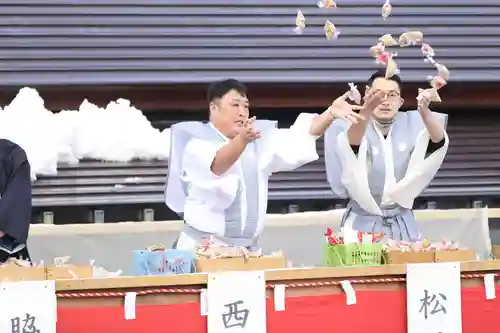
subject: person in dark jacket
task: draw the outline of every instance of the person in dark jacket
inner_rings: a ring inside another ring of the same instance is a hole
[[[27,246],[27,242],[30,224],[32,208],[32,201],[31,168],[25,152],[20,146],[6,139],[0,139],[0,262],[4,262],[10,258],[23,259],[31,261]]]

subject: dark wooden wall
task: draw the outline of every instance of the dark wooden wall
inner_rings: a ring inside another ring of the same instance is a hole
[[[37,89],[45,101],[47,109],[55,111],[66,109],[77,109],[83,100],[87,99],[98,105],[105,106],[111,101],[120,98],[128,99],[138,108],[144,111],[163,111],[202,110],[206,108],[207,103],[205,97],[207,85],[165,85],[161,86],[113,86],[41,87]],[[310,84],[249,84],[249,96],[253,108],[278,108],[282,109],[291,108],[318,107],[326,107],[337,97],[347,90],[347,84]],[[433,108],[469,108],[473,110],[477,108],[500,106],[500,84],[494,83],[468,83],[453,82],[441,90],[443,103],[433,105]],[[417,88],[426,87],[425,83],[419,84],[411,83],[404,86],[405,108],[413,108],[416,104]],[[0,105],[6,105],[14,98],[18,91],[17,89],[2,88],[0,92]]]

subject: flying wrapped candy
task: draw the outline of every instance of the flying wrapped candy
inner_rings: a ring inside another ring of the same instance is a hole
[[[398,38],[398,43],[400,47],[404,47],[412,45],[416,45],[422,41],[423,37],[423,33],[419,31],[409,31],[400,35],[399,40]]]
[[[388,60],[386,67],[386,69],[385,78],[387,79],[399,73],[399,69],[397,64],[391,56]]]
[[[357,104],[361,104],[361,98],[362,100],[361,94],[354,83],[349,83],[350,91],[349,89],[348,99]]]
[[[388,64],[389,60],[398,55],[396,54],[398,53],[382,52],[376,56],[375,63],[379,64],[386,65]]]
[[[440,102],[442,101],[438,92],[437,89],[433,88],[429,88],[427,89],[418,89],[418,95],[417,100],[420,100],[425,97],[426,98],[431,102]]]
[[[56,266],[60,266],[65,264],[72,258],[69,256],[65,256],[63,257],[55,257],[53,260],[53,264]]]
[[[379,38],[379,41],[385,46],[393,46],[398,45],[398,42],[393,38],[391,34],[385,34]]]
[[[392,9],[392,5],[390,4],[390,0],[386,0],[386,1],[382,7],[381,12],[381,13],[383,20],[385,20],[391,15]]]
[[[447,67],[435,61],[433,57],[431,56],[427,56],[425,60],[425,61],[430,63],[435,66],[438,72],[438,75],[444,79],[444,80],[448,81],[450,76],[450,72]]]
[[[336,3],[332,0],[320,0],[322,1],[318,1],[317,6],[320,8],[337,8],[337,7]]]
[[[424,43],[421,46],[421,51],[425,58],[426,57],[434,57],[435,55],[434,49],[428,44]]]
[[[339,33],[339,32],[333,23],[328,20],[326,20],[324,28],[325,34],[328,40],[334,39],[338,37]]]
[[[437,90],[441,89],[441,88],[447,84],[447,81],[441,77],[439,76],[429,76],[428,79],[431,86],[432,87]]]
[[[376,57],[380,54],[384,52],[385,48],[386,47],[382,44],[384,43],[377,43],[377,44],[372,46],[369,50],[370,54],[372,57]]]
[[[448,81],[450,76],[450,72],[447,67],[441,64],[438,63],[434,66],[437,68],[440,78],[441,76],[444,80]]]
[[[294,32],[298,34],[301,34],[303,29],[305,29],[306,25],[305,22],[305,18],[303,14],[300,10],[298,10],[296,20],[296,28],[294,28]]]

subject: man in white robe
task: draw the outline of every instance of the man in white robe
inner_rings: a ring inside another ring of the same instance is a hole
[[[342,230],[346,238],[355,240],[357,231],[383,233],[391,239],[416,241],[420,236],[412,209],[414,200],[428,185],[442,164],[448,148],[449,140],[445,130],[447,115],[433,112],[429,108],[429,96],[424,94],[418,97],[418,110],[402,112],[398,111],[404,102],[401,96],[402,84],[401,79],[396,75],[386,80],[384,71],[379,71],[372,75],[367,84],[365,95],[365,105],[359,114],[366,120],[353,124],[342,120],[334,121],[325,134],[325,161],[329,183],[336,195],[351,199],[342,220]],[[341,100],[335,103],[344,105],[339,107],[346,107],[346,102]]]
[[[183,217],[185,223],[175,245],[178,249],[193,250],[206,239],[213,237],[215,241],[229,245],[241,247],[251,247],[256,246],[263,229],[267,206],[268,192],[268,180],[271,174],[281,171],[292,170],[304,164],[318,159],[316,148],[316,139],[323,134],[335,118],[343,118],[355,124],[361,117],[353,111],[356,107],[331,107],[321,114],[300,114],[293,126],[286,129],[276,129],[276,122],[249,118],[249,104],[246,87],[236,80],[231,79],[212,84],[208,92],[210,119],[209,123],[193,122],[183,122],[171,126],[171,151],[166,191],[166,205]]]

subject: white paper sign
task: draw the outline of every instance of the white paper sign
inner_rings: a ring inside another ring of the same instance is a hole
[[[200,292],[200,315],[203,316],[207,316],[208,314],[208,302],[207,289],[202,289]]]
[[[0,284],[0,332],[5,333],[21,333],[26,332],[49,333],[56,333],[57,309],[57,302],[55,290],[55,281],[51,280],[45,281],[29,281],[6,283]]]
[[[346,304],[348,305],[352,305],[356,304],[357,300],[356,297],[356,293],[349,280],[344,280],[340,282],[343,289],[346,294]]]
[[[137,293],[135,292],[127,292],[124,299],[124,307],[125,319],[127,320],[131,320],[136,319],[136,305]]]
[[[485,274],[484,279],[485,290],[486,298],[487,300],[491,300],[496,299],[495,279],[495,274]]]
[[[407,305],[408,333],[462,333],[461,292],[460,263],[424,263],[422,264],[411,264],[407,265]]]
[[[275,311],[285,311],[286,307],[285,301],[286,297],[286,285],[282,284],[278,284],[274,286],[274,303]]]
[[[208,305],[208,333],[266,333],[266,296],[264,272],[260,271],[256,271],[240,272],[235,271],[231,272],[223,272],[209,275],[207,287]]]

